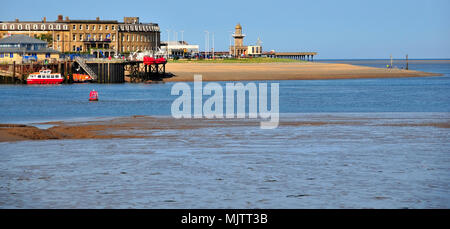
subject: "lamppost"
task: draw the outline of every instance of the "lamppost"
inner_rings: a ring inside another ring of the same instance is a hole
[[[168,29],[166,29],[168,38],[167,39],[166,54],[167,52],[166,57],[167,60],[169,57],[169,49],[170,35],[170,30]]]
[[[229,52],[230,56],[232,53],[232,48],[231,50],[232,42],[231,44],[232,31],[227,31],[230,33],[229,40]]]
[[[209,42],[209,31],[205,31],[206,35],[205,33],[205,58],[207,58]]]
[[[215,53],[214,38],[214,32],[212,32],[212,55],[213,57],[211,58],[215,59]]]
[[[184,36],[183,38],[184,31],[183,30],[179,31],[181,32],[181,40],[184,45]]]

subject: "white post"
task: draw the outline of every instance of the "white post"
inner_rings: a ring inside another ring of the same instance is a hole
[[[212,34],[212,54],[214,60],[215,58],[215,53],[214,38],[214,31]]]
[[[167,31],[168,37],[166,48],[167,57],[165,58],[169,59],[169,49],[170,35],[170,30],[169,29],[165,30]]]
[[[209,44],[209,31],[205,31],[206,35],[205,42],[205,58],[206,58],[208,54]]]
[[[183,35],[184,31],[183,30],[179,31],[181,32],[181,39],[182,43],[184,43],[184,39]]]

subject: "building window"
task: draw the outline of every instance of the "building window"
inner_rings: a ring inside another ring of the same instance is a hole
[[[81,33],[79,36],[79,40],[82,41],[83,41],[83,35]]]
[[[76,46],[74,44],[73,46],[73,52],[77,51],[76,50]]]
[[[99,39],[100,41],[103,40],[103,37],[101,33],[99,36]]]
[[[76,41],[76,34],[73,34],[73,41]]]
[[[127,37],[127,41],[130,41],[129,36],[128,34]]]
[[[105,30],[108,30],[108,25],[105,25]]]
[[[20,23],[18,26],[18,30],[22,30],[22,25]]]
[[[112,39],[114,42],[116,39],[116,38],[115,34],[113,34]]]
[[[34,30],[37,30],[38,28],[37,24],[34,24],[33,27]]]
[[[60,35],[58,33],[57,37],[57,41],[60,41]]]
[[[63,30],[67,30],[68,28],[68,26],[67,25],[63,25]]]
[[[94,24],[92,27],[92,30],[96,30],[96,26]]]
[[[112,30],[115,30],[115,26],[113,24],[111,27]]]
[[[79,25],[79,30],[82,30],[83,26],[81,25]]]
[[[26,27],[25,28],[26,30],[30,30],[30,25],[28,24],[24,26]]]
[[[89,30],[89,25],[86,25],[86,30]]]
[[[16,29],[15,28],[15,27],[12,23],[10,26],[11,31],[12,30]]]
[[[99,30],[102,30],[102,25],[99,25]]]
[[[56,25],[56,29],[59,30],[61,29],[61,27],[58,23],[58,25]]]
[[[5,24],[3,24],[2,28],[3,30],[7,30],[7,25]]]
[[[41,30],[45,30],[46,28],[45,24],[42,24],[41,26]]]
[[[76,25],[73,25],[73,30],[76,30]]]
[[[50,30],[53,30],[54,28],[53,24],[50,24],[49,27]]]

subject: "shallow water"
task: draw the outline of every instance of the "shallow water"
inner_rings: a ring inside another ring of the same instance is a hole
[[[448,71],[444,77],[388,79],[295,81],[280,81],[280,107],[283,121],[360,121],[364,123],[314,126],[282,126],[273,130],[262,130],[255,126],[232,126],[225,128],[214,127],[195,129],[152,131],[142,133],[153,137],[138,139],[71,140],[26,141],[0,144],[0,208],[450,208],[450,129],[430,126],[393,126],[387,124],[398,123],[420,124],[450,121],[450,77],[448,64],[434,68]],[[47,120],[87,120],[91,118],[135,115],[168,115],[174,97],[170,97],[171,84],[155,85],[125,84],[121,85],[63,85],[54,87],[42,86],[37,87],[6,85],[0,85],[0,123],[20,122],[25,123]],[[101,103],[87,103],[88,92],[95,87],[100,93]]]

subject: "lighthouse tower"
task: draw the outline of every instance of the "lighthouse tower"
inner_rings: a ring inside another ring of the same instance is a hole
[[[242,26],[238,23],[235,27],[235,33],[233,34],[234,40],[234,44],[236,47],[240,47],[244,46],[243,43],[243,39],[245,36],[246,35],[242,34]]]
[[[248,54],[247,53],[247,46],[244,46],[243,41],[243,40],[245,36],[246,35],[242,34],[242,26],[238,23],[235,27],[235,33],[232,35],[234,39],[234,46],[231,46],[230,48],[230,52],[233,56],[237,56],[237,57]]]

